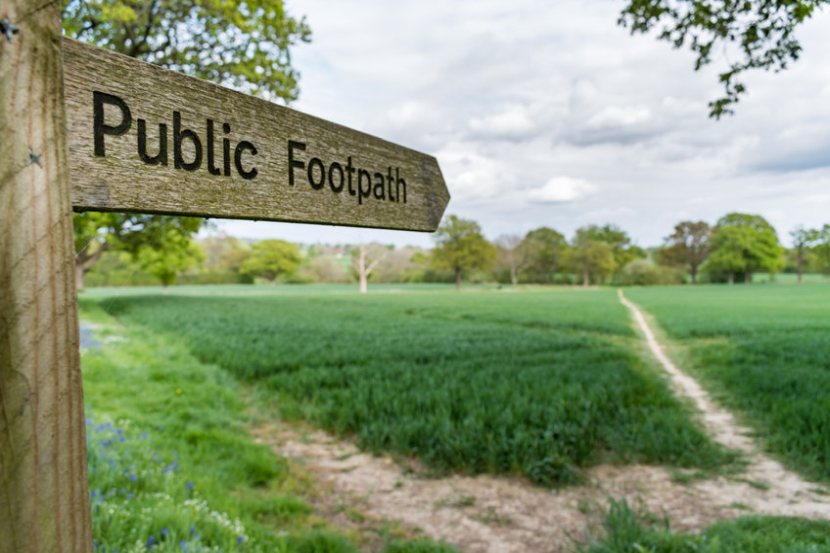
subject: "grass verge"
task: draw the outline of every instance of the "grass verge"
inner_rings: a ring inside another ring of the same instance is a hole
[[[578,550],[584,553],[814,553],[830,553],[830,526],[826,523],[793,518],[773,517],[745,517],[732,521],[718,523],[698,534],[673,533],[666,521],[652,515],[635,511],[624,501],[612,501],[603,525],[602,535],[587,546]]]
[[[310,482],[264,446],[255,444],[245,430],[246,406],[240,398],[240,388],[230,375],[213,365],[207,365],[195,359],[181,342],[146,329],[120,326],[91,302],[83,301],[82,317],[96,326],[97,347],[83,350],[82,363],[87,410],[88,452],[95,552],[163,551],[190,552],[225,551],[255,552],[354,553],[366,545],[359,535],[344,535],[329,529],[303,497],[312,491]],[[426,541],[410,542],[386,536],[376,548],[388,553],[448,553],[453,549]]]

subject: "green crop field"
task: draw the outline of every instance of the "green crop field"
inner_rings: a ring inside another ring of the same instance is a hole
[[[579,481],[583,468],[602,462],[641,462],[713,469],[733,458],[705,437],[671,393],[657,369],[641,359],[627,313],[610,290],[533,290],[520,293],[481,289],[459,295],[443,288],[375,288],[375,293],[360,298],[351,287],[249,287],[175,288],[169,296],[146,291],[100,291],[85,296],[128,325],[139,324],[181,341],[203,362],[214,363],[273,399],[287,416],[301,416],[340,435],[352,436],[365,448],[417,457],[434,471],[488,472],[524,475],[538,483],[549,485]]]
[[[687,346],[688,358],[686,364],[729,408],[733,408],[755,427],[762,442],[791,465],[808,476],[826,481],[830,480],[830,287],[819,285],[789,286],[761,286],[711,286],[634,289],[626,292],[629,298],[638,303],[654,316],[670,336]]]

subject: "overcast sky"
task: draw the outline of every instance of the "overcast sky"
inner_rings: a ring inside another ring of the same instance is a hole
[[[488,238],[522,233],[545,224],[570,236],[577,227],[591,223],[620,225],[642,246],[657,245],[682,218],[712,221],[731,210],[757,213],[769,218],[785,242],[792,227],[830,223],[830,31],[830,13],[817,16],[797,34],[805,48],[802,57],[787,73],[755,75],[746,79],[751,95],[738,105],[737,115],[718,122],[708,119],[707,103],[720,93],[714,69],[694,72],[692,55],[646,35],[633,37],[615,23],[622,2],[607,0],[287,0],[287,8],[294,16],[306,15],[314,34],[312,43],[294,48],[293,64],[301,73],[301,92],[295,108],[437,156],[452,197],[448,211],[479,222]],[[218,227],[239,237],[282,238],[305,243],[376,241],[431,246],[430,234],[258,222],[220,222]]]

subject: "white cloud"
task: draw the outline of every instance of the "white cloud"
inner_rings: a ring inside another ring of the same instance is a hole
[[[404,126],[417,124],[425,119],[433,119],[435,114],[435,108],[419,101],[407,100],[401,104],[393,107],[386,112],[390,122],[397,126]]]
[[[585,180],[564,176],[552,177],[544,186],[539,188],[530,190],[527,196],[532,200],[548,203],[567,203],[576,201],[584,198],[596,192],[597,187]]]
[[[586,123],[586,127],[592,129],[604,129],[612,127],[625,127],[640,124],[651,120],[651,112],[646,106],[608,106],[592,116]]]
[[[307,16],[314,33],[312,44],[296,46],[291,61],[301,73],[299,109],[437,155],[452,196],[448,211],[478,220],[488,237],[548,225],[568,234],[582,224],[611,222],[621,225],[643,245],[658,244],[680,218],[715,220],[728,211],[741,210],[774,216],[782,236],[798,224],[817,225],[830,221],[827,192],[830,181],[830,138],[824,122],[830,120],[830,56],[830,12],[819,13],[797,33],[805,49],[799,61],[780,74],[757,73],[744,79],[751,93],[737,105],[737,116],[717,122],[708,119],[707,103],[721,94],[715,66],[695,72],[691,55],[651,36],[633,36],[616,24],[619,2],[512,0],[396,0],[287,0],[290,13]],[[295,226],[304,241],[346,241],[359,232],[340,228]],[[429,235],[389,234],[389,242],[430,244]],[[257,236],[272,232],[282,236],[288,226],[256,225]]]
[[[444,176],[453,199],[461,202],[479,203],[497,198],[505,201],[505,196],[515,190],[515,177],[505,170],[502,161],[495,157],[485,155],[478,151],[475,145],[467,142],[456,141],[448,144],[436,155],[443,169]]]
[[[482,117],[473,117],[469,123],[470,130],[478,137],[501,139],[520,139],[528,137],[536,132],[538,124],[524,106],[513,106],[503,111]]]

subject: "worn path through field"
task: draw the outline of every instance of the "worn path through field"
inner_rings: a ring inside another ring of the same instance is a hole
[[[518,478],[484,475],[429,478],[418,467],[417,462],[363,453],[352,443],[302,424],[263,419],[251,429],[258,440],[271,446],[276,452],[304,466],[321,485],[318,508],[324,513],[358,511],[362,516],[381,521],[391,521],[402,527],[453,544],[466,553],[550,553],[574,551],[574,541],[584,541],[587,528],[597,523],[609,497],[628,498],[629,502],[670,518],[674,530],[699,531],[716,521],[749,514],[791,516],[830,520],[830,491],[824,486],[808,482],[763,453],[729,412],[717,406],[698,383],[683,372],[669,359],[641,310],[619,293],[620,300],[629,308],[651,351],[669,376],[676,394],[690,401],[713,440],[743,453],[748,461],[745,472],[680,483],[676,471],[666,467],[636,465],[592,467],[586,470],[587,484],[548,491]]]
[[[711,483],[720,493],[732,495],[755,512],[763,514],[799,516],[813,518],[830,519],[830,502],[824,487],[807,481],[764,453],[751,437],[751,430],[737,423],[734,416],[728,411],[716,405],[699,383],[676,366],[656,337],[644,313],[619,290],[618,294],[621,301],[631,312],[651,351],[670,377],[676,394],[689,400],[693,403],[708,434],[717,442],[727,447],[741,451],[750,463],[741,477],[755,486],[766,488],[763,494],[751,493],[747,495],[738,482],[723,481],[702,482],[701,487]]]

